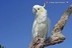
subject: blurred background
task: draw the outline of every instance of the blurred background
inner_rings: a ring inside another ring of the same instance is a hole
[[[35,17],[32,12],[32,7],[37,4],[40,5],[42,5],[47,1],[48,3],[46,6],[46,8],[48,12],[48,17],[49,17],[51,21],[49,22],[51,22],[50,27],[49,35],[50,35],[54,25],[55,25],[60,18],[64,12],[69,6],[70,5],[72,4],[72,1],[70,0],[0,0],[0,44],[2,45],[6,48],[28,48],[30,43],[31,43],[32,37],[32,25],[35,18]],[[72,17],[72,16],[71,16],[68,21],[64,28],[63,33],[65,35],[66,39],[63,43],[51,46],[47,47],[50,48],[71,48],[72,47],[71,43],[72,45],[72,37],[71,39],[72,35],[72,19],[71,21]],[[63,3],[50,3],[51,2],[65,2]]]

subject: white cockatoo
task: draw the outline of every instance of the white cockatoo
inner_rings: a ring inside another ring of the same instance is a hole
[[[32,31],[33,35],[33,38],[38,37],[45,39],[46,39],[49,28],[49,23],[50,25],[49,20],[47,16],[47,10],[45,8],[45,3],[44,6],[38,5],[34,5],[32,11],[33,9],[34,16],[35,14],[35,19],[33,25]]]

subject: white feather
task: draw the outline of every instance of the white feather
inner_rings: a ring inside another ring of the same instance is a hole
[[[37,16],[34,21],[32,31],[33,35],[33,39],[34,38],[37,36],[45,39],[47,36],[48,31],[49,27],[49,24],[47,16],[47,11],[44,11],[44,12],[39,15],[35,15]],[[42,6],[37,5],[32,8],[37,8],[35,9],[42,7]],[[43,9],[45,10],[45,8]],[[38,12],[37,11],[37,13],[38,13]]]

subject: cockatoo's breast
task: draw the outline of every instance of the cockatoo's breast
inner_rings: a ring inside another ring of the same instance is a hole
[[[39,36],[40,37],[45,38],[48,31],[48,23],[47,16],[42,16],[44,17],[39,17],[35,19],[33,27],[33,37]]]

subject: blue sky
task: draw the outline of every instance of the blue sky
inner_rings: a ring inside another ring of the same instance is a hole
[[[32,28],[32,24],[35,17],[34,16],[32,13],[32,9],[33,5],[37,4],[42,5],[43,5],[43,3],[47,0],[0,0],[0,44],[4,45],[6,48],[28,48],[29,45],[32,39],[32,33],[31,32]],[[64,2],[68,1],[70,3],[66,4],[68,3],[58,4],[48,4],[46,7],[46,8],[48,12],[48,17],[50,18],[51,22],[50,32],[53,28],[53,27],[57,22],[60,18],[63,13],[68,7],[71,3],[72,5],[72,1],[70,0],[61,0],[59,1],[64,1]],[[72,46],[71,47],[72,41],[72,37],[71,39],[72,35],[72,25],[71,27],[72,23],[71,21],[72,17],[70,17],[63,31],[63,33],[66,37],[66,39],[63,43],[52,46],[49,46],[49,48],[71,48]],[[48,2],[53,1],[57,1],[60,2],[57,0],[48,0]]]

